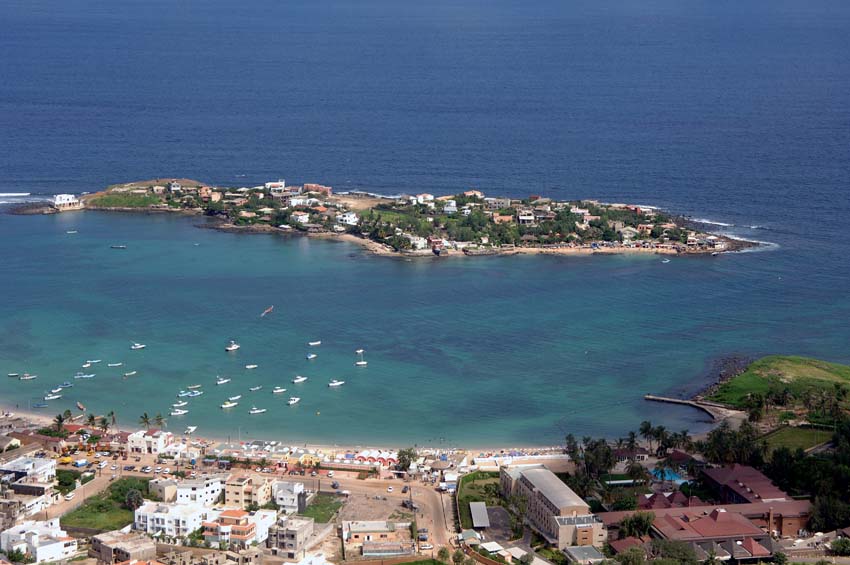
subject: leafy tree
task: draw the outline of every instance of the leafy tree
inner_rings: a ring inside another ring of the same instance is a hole
[[[464,552],[459,548],[454,551],[452,555],[452,561],[454,565],[460,565],[464,562],[465,556]]]
[[[837,555],[842,556],[846,556],[850,555],[850,539],[846,538],[837,538],[830,543],[830,547],[832,552]]]
[[[437,555],[438,560],[445,563],[448,563],[451,556],[449,550],[444,546],[438,550]]]
[[[152,424],[152,420],[150,416],[149,416],[146,411],[139,419],[139,424],[143,426],[148,430],[149,430]]]
[[[401,449],[398,453],[398,469],[405,472],[409,469],[411,464],[416,460],[417,454],[416,450],[413,448],[407,448]]]
[[[622,520],[619,531],[622,538],[633,536],[640,537],[648,535],[656,515],[652,512],[636,512]]]
[[[684,542],[658,539],[652,540],[651,548],[652,554],[657,558],[674,560],[672,562],[687,565],[697,565],[698,561],[694,549]]]
[[[125,499],[125,505],[128,509],[135,510],[144,504],[144,500],[142,494],[139,490],[135,489],[129,489],[126,494]]]
[[[56,431],[60,433],[63,432],[66,419],[63,414],[57,414],[53,421],[53,425]]]
[[[789,561],[787,555],[781,552],[776,552],[773,557],[774,563],[777,565],[787,565]]]
[[[643,565],[646,561],[646,557],[644,551],[638,547],[630,547],[629,549],[616,555],[614,559],[622,565]]]

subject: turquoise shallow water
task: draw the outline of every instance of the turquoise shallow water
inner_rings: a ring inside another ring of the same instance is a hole
[[[788,247],[709,259],[676,258],[664,265],[658,257],[521,257],[407,262],[371,256],[350,244],[268,235],[229,234],[195,227],[199,219],[86,212],[44,217],[0,216],[0,255],[4,262],[0,296],[0,373],[29,371],[40,376],[34,381],[0,378],[0,398],[25,408],[52,386],[72,377],[86,359],[102,359],[92,380],[82,381],[43,411],[52,415],[81,401],[98,414],[115,409],[121,422],[134,424],[143,411],[166,413],[180,387],[202,382],[207,394],[190,402],[189,415],[168,418],[172,430],[195,424],[208,435],[330,443],[507,445],[556,443],[566,433],[621,435],[647,417],[674,429],[704,430],[706,417],[694,410],[645,403],[642,394],[695,391],[712,359],[730,353],[797,352],[847,361],[847,294],[822,302],[824,288],[845,279],[831,268],[819,270],[814,257]],[[226,396],[244,395],[238,407],[226,413],[218,407]],[[366,348],[369,368],[354,368],[355,348]],[[307,340],[322,339],[316,360],[306,361]],[[223,351],[231,337],[243,345],[235,355]],[[346,386],[334,390],[325,386],[332,377],[346,380]],[[303,400],[294,408],[284,404],[291,390]],[[251,403],[270,410],[262,416],[248,416]],[[213,384],[218,374],[233,378],[227,386]],[[311,378],[299,386],[289,382],[297,373]],[[289,392],[274,397],[269,390],[278,383]],[[128,350],[133,340],[148,344],[143,351]],[[810,277],[797,269],[808,256]],[[271,303],[275,311],[263,319],[258,315]],[[125,366],[109,369],[105,363],[121,361]],[[256,383],[265,385],[261,392],[248,392]],[[138,375],[124,380],[121,375],[133,369]],[[109,249],[120,242],[127,250]]]

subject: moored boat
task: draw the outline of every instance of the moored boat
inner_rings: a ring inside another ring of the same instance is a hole
[[[296,404],[300,401],[300,397],[290,397],[290,398],[287,402],[287,404],[291,406]]]
[[[137,343],[133,343],[130,347],[131,350],[140,350],[145,348],[146,346],[145,344]]]
[[[91,367],[91,363],[90,362],[86,362],[80,367],[84,368],[88,368]]]
[[[232,352],[237,350],[241,347],[236,341],[232,340],[231,340],[229,345],[226,346],[225,349],[228,352]]]
[[[38,377],[36,376],[38,375],[32,375],[28,373],[25,373],[19,377],[19,380],[32,380]]]
[[[196,431],[197,430],[197,426],[187,426],[187,427],[184,431],[184,435],[190,435]]]
[[[137,371],[135,370],[132,371],[124,373],[124,377],[128,377],[133,376],[137,374]]]
[[[227,383],[231,381],[231,379],[226,377],[218,377],[216,380],[216,385],[222,385]]]
[[[179,416],[187,414],[190,411],[183,409],[175,409],[170,412],[170,415],[175,416]]]
[[[127,249],[127,246],[125,245],[111,245],[110,247],[113,249]]]
[[[273,394],[278,394],[282,393],[286,391],[286,388],[280,387],[281,386],[276,386],[272,391]]]
[[[54,394],[59,393],[63,390],[62,387],[58,387],[53,389],[52,390],[51,388],[50,393]]]
[[[227,401],[222,404],[219,406],[223,409],[227,409],[232,408],[238,405],[238,402],[231,401]]]
[[[179,401],[177,402],[172,404],[172,407],[175,408],[181,408],[184,406],[188,405],[188,402],[186,401]]]
[[[108,363],[107,366],[110,367],[119,367],[123,365],[122,361],[117,363]]]
[[[177,397],[186,397],[190,395],[192,391],[180,390],[177,395]]]
[[[72,383],[68,381],[65,381],[60,385],[59,386],[64,389],[65,388],[73,387],[74,386],[73,383]]]
[[[308,342],[308,345],[311,346],[315,347],[316,346],[320,346],[322,342],[320,341],[322,340],[315,340],[317,341],[312,341]]]
[[[366,366],[367,366],[368,362],[364,360],[363,355],[363,351],[361,348],[359,351],[358,349],[359,360],[355,362],[355,366],[361,367]]]
[[[311,354],[307,354],[306,357],[307,360],[311,360],[317,358],[318,355],[314,353],[309,353]]]
[[[86,408],[81,402],[77,401],[76,403],[76,407],[81,411],[86,411]]]
[[[203,386],[200,384],[195,384],[185,387],[189,390],[194,390],[199,389]]]
[[[100,363],[103,361],[100,359],[95,359],[93,360],[87,360],[86,363],[95,364]]]
[[[259,366],[256,364],[247,364],[249,365],[245,365],[245,368],[250,370],[253,369],[255,369]]]
[[[8,373],[7,376],[11,378],[16,378],[20,376],[19,373]]]
[[[328,387],[339,387],[345,384],[345,381],[334,379],[328,385]]]
[[[186,396],[192,398],[198,397],[204,394],[204,391],[196,390],[192,390],[194,391],[189,391]]]
[[[81,372],[79,372],[74,375],[75,380],[76,379],[89,379],[93,378],[97,375],[95,374],[85,374]]]
[[[251,387],[248,389],[252,392],[258,391],[262,389],[263,388],[262,385],[258,385],[258,386]]]
[[[242,395],[237,395],[229,397],[228,396],[228,400],[231,401],[236,401],[240,399],[241,399]]]
[[[62,394],[47,394],[42,398],[46,401],[50,400],[54,400],[62,398]]]
[[[249,410],[249,414],[253,415],[265,413],[268,410],[264,408],[258,408],[254,406]]]
[[[291,381],[296,384],[301,383],[302,383],[308,380],[308,377],[300,376],[301,375],[297,376]]]

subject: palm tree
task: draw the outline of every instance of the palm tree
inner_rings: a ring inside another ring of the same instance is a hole
[[[635,454],[638,446],[637,443],[637,436],[634,431],[630,431],[626,443],[627,449],[633,454]]]
[[[655,438],[658,443],[658,447],[657,452],[662,452],[666,451],[668,444],[670,434],[669,433],[664,426],[660,425],[652,429],[652,434]]]
[[[109,420],[105,417],[101,417],[99,420],[99,428],[104,435],[106,434],[109,428]]]
[[[139,424],[143,426],[148,430],[149,430],[152,424],[152,420],[150,416],[145,412],[140,418],[139,420]]]
[[[650,448],[650,452],[652,449],[652,440],[654,436],[653,433],[654,429],[650,421],[644,421],[640,423],[639,432],[641,436],[644,440],[648,441]]]
[[[107,416],[110,420],[110,424],[112,428],[117,427],[117,415],[114,411],[110,411],[107,415]]]
[[[157,427],[161,428],[165,424],[165,420],[161,413],[157,413],[157,414],[154,418],[154,422]]]
[[[66,420],[65,414],[57,414],[53,421],[53,424],[57,432],[62,432],[64,428],[64,424]]]
[[[66,409],[63,413],[65,420],[71,420],[73,415],[70,409]]]
[[[645,482],[647,478],[647,472],[644,466],[632,459],[626,467],[626,472],[630,479],[632,479],[635,484],[642,481]]]
[[[94,427],[96,426],[96,417],[93,413],[89,413],[87,419],[87,425],[93,428]]]

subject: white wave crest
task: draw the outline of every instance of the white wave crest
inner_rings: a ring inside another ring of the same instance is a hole
[[[724,227],[734,227],[734,224],[716,221],[708,219],[702,218],[694,218],[689,220],[695,223],[710,225],[714,225]]]

